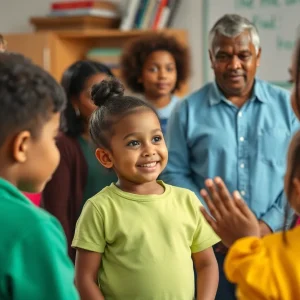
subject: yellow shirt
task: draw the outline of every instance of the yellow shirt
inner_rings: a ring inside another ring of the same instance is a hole
[[[194,193],[185,189],[172,186],[158,182],[166,189],[162,195],[139,195],[123,192],[113,184],[105,188],[95,196],[87,201],[77,224],[72,246],[96,252],[103,253],[101,267],[98,274],[99,284],[106,300],[192,300],[194,295],[194,278],[191,254],[207,249],[219,241],[219,239],[203,218],[199,210],[200,203]]]
[[[261,239],[252,237],[242,239],[237,241],[230,249],[226,258],[224,267],[226,275],[230,281],[237,284],[237,295],[239,300],[295,300],[300,299],[300,227],[286,232],[287,243],[283,242],[283,232],[272,234]]]

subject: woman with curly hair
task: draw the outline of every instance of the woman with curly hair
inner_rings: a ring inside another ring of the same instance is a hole
[[[165,134],[168,119],[172,111],[179,99],[174,94],[188,78],[189,74],[189,50],[172,36],[159,33],[153,33],[131,40],[125,47],[121,59],[121,68],[122,78],[127,87],[134,92],[143,94],[146,100],[150,102],[156,109],[159,116],[162,129]]]

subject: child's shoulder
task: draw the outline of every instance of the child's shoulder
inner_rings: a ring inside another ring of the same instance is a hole
[[[29,240],[33,240],[37,244],[32,246],[37,248],[42,239],[50,240],[51,236],[55,239],[59,239],[59,234],[62,234],[61,224],[51,215],[42,209],[35,206],[26,199],[19,197],[7,199],[2,199],[0,194],[1,203],[0,208],[0,227],[3,245],[8,249],[12,249],[17,245],[24,243]],[[1,251],[1,245],[0,247],[0,253]]]
[[[6,201],[4,200],[1,206],[0,219],[4,222],[8,224],[9,226],[8,230],[13,229],[19,230],[21,228],[25,230],[30,230],[36,228],[42,224],[52,222],[56,219],[46,211],[40,208],[35,206],[31,203],[27,199],[22,201],[23,200],[15,198],[16,201]]]
[[[93,206],[97,208],[104,207],[108,205],[112,202],[116,203],[118,198],[118,193],[116,193],[116,188],[114,184],[113,183],[110,185],[105,187],[91,198],[87,200],[87,203],[89,203],[93,205]]]
[[[160,181],[165,187],[165,188],[170,190],[172,192],[183,194],[185,194],[193,197],[195,196],[194,192],[193,192],[190,190],[186,188],[176,186],[168,184],[162,181]]]
[[[177,199],[178,201],[187,202],[197,206],[200,205],[200,202],[194,192],[188,189],[181,187],[170,185],[163,182],[163,186],[164,185],[166,190],[169,191],[168,194],[169,196]]]

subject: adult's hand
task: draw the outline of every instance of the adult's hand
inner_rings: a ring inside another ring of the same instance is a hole
[[[260,237],[260,226],[255,216],[248,207],[237,191],[234,192],[231,196],[221,178],[217,177],[213,180],[209,179],[204,182],[208,191],[208,193],[204,188],[199,192],[206,203],[209,210],[210,214],[202,207],[200,209],[205,218],[210,225],[221,239],[225,246],[229,247],[237,240],[243,237],[252,236]]]

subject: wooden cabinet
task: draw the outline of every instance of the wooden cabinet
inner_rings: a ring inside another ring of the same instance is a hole
[[[130,31],[108,30],[101,30],[67,31],[39,31],[34,33],[18,34],[5,34],[8,44],[8,50],[18,52],[23,54],[52,74],[60,82],[63,71],[70,65],[76,61],[84,58],[88,50],[94,47],[122,47],[129,39],[151,33],[151,31],[145,30],[134,30]],[[186,45],[188,42],[187,32],[185,30],[169,29],[160,31],[173,36]],[[177,94],[182,95],[188,93],[188,81]]]

